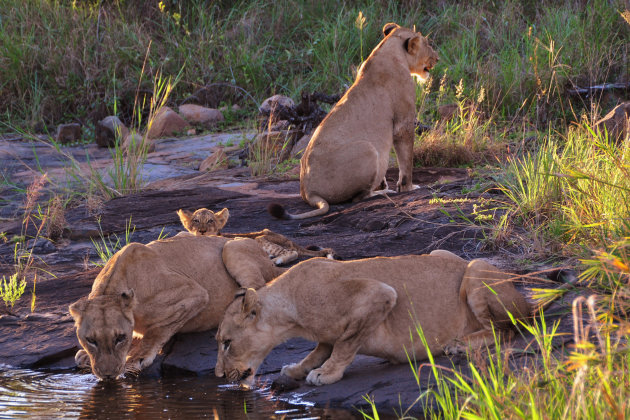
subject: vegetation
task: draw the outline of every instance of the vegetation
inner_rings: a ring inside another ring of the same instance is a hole
[[[630,330],[630,140],[615,142],[594,129],[596,121],[621,99],[611,91],[582,96],[568,94],[569,89],[607,82],[629,82],[630,13],[624,0],[534,2],[530,0],[455,2],[291,0],[186,1],[94,0],[79,2],[67,0],[5,0],[0,15],[0,103],[4,104],[0,118],[0,130],[47,131],[61,122],[80,121],[92,134],[94,120],[116,114],[137,133],[144,132],[160,106],[178,104],[202,86],[218,87],[215,102],[238,103],[244,110],[226,113],[226,123],[252,128],[254,121],[237,121],[244,115],[254,116],[259,102],[277,92],[297,99],[302,91],[343,92],[351,83],[361,62],[380,39],[383,24],[390,21],[416,28],[428,36],[441,57],[426,84],[417,86],[418,120],[429,128],[417,137],[414,152],[416,166],[472,166],[504,194],[480,210],[475,223],[483,223],[490,233],[486,240],[496,247],[519,247],[525,257],[541,260],[558,256],[578,262],[590,295],[573,302],[574,348],[556,348],[557,325],[542,318],[531,325],[517,325],[533,338],[526,370],[513,368],[514,354],[499,338],[487,357],[472,356],[468,372],[456,372],[430,362],[413,369],[430,369],[437,383],[420,392],[418,403],[426,407],[428,418],[622,418],[630,416],[630,352],[627,346]],[[11,306],[35,260],[33,249],[38,238],[57,236],[68,196],[58,196],[42,206],[36,203],[47,179],[43,176],[27,192],[22,235],[15,238],[15,273],[0,283],[0,294]],[[113,168],[106,176],[94,170],[85,173],[77,161],[68,156],[68,172],[88,188],[87,198],[98,196],[102,200],[142,189],[140,169],[146,158],[146,148],[126,155],[119,145],[112,149]],[[250,144],[250,161],[254,176],[287,171],[293,162],[279,164],[277,156],[289,144],[285,137],[277,142],[260,141]],[[122,239],[103,237],[95,244],[103,265],[122,244]],[[37,235],[27,237],[28,224],[36,227]],[[364,417],[379,418],[376,408]]]

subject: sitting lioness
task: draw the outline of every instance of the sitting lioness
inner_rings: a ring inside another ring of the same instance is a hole
[[[438,60],[438,55],[420,33],[401,27],[394,23],[387,23],[383,29],[384,38],[372,52],[360,68],[355,82],[316,129],[301,159],[300,190],[303,200],[318,209],[300,214],[290,214],[279,204],[271,204],[268,209],[275,218],[300,219],[322,215],[328,212],[329,204],[366,198],[382,192],[389,192],[385,177],[392,145],[396,152],[399,167],[398,192],[408,191],[414,188],[412,184],[413,148],[415,128],[415,85],[412,74],[424,79],[428,78],[428,72]]]
[[[301,362],[283,367],[282,373],[296,379],[304,379],[312,385],[330,384],[340,380],[357,353],[384,358],[394,363],[407,362],[407,354],[415,355],[416,360],[427,358],[427,350],[419,338],[411,339],[417,325],[421,325],[431,353],[442,352],[454,353],[493,342],[492,323],[499,331],[506,330],[512,325],[507,311],[517,320],[533,315],[531,306],[514,287],[508,275],[482,260],[466,261],[447,251],[437,250],[428,255],[372,258],[345,262],[317,258],[302,262],[259,290],[249,289],[239,294],[227,309],[216,336],[219,348],[215,374],[251,386],[259,365],[275,346],[293,337],[299,336],[317,342],[316,348]]]
[[[192,235],[204,236],[219,235],[231,238],[251,238],[255,240],[273,261],[277,265],[288,264],[303,256],[314,257],[326,257],[332,259],[336,256],[331,248],[322,248],[315,246],[310,246],[305,248],[290,240],[282,235],[266,229],[257,232],[241,233],[222,233],[221,230],[226,224],[229,218],[229,212],[227,207],[216,213],[206,208],[201,208],[192,212],[180,209],[177,213],[184,228]],[[181,236],[181,232],[177,235]]]
[[[136,373],[150,365],[164,344],[177,332],[203,331],[217,327],[225,309],[240,286],[258,288],[285,270],[274,266],[255,241],[248,239],[231,240],[214,236],[183,236],[152,242],[148,244],[131,243],[120,250],[108,261],[95,280],[90,294],[69,306],[69,310],[75,321],[79,342],[83,348],[76,353],[75,360],[80,368],[92,368],[93,374],[102,379],[114,379],[126,372]],[[132,334],[142,336],[142,340],[132,340]]]

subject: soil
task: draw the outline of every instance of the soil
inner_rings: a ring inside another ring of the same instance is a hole
[[[35,312],[30,311],[33,280],[29,280],[28,291],[12,310],[0,308],[0,364],[29,368],[74,368],[73,355],[79,348],[67,305],[88,294],[99,269],[92,263],[99,260],[92,241],[101,241],[101,235],[116,235],[124,240],[126,223],[135,225],[132,241],[146,243],[165,235],[171,236],[182,230],[175,210],[182,208],[230,209],[230,219],[224,232],[248,232],[267,228],[291,238],[301,245],[314,245],[333,248],[342,259],[427,253],[435,249],[447,249],[465,258],[487,258],[503,268],[521,272],[513,254],[493,252],[485,240],[488,234],[481,225],[468,223],[478,217],[478,209],[497,194],[493,190],[479,187],[479,179],[472,177],[469,170],[460,168],[419,168],[414,170],[413,182],[421,187],[413,192],[373,198],[361,202],[333,205],[325,217],[301,221],[276,220],[266,212],[267,205],[272,202],[282,203],[291,211],[305,211],[311,209],[299,197],[299,180],[286,177],[282,179],[252,178],[244,167],[202,174],[196,170],[198,163],[220,143],[242,138],[242,133],[159,140],[157,150],[149,155],[144,171],[149,184],[143,192],[109,200],[95,207],[79,204],[65,211],[66,224],[62,238],[53,243],[43,238],[30,244],[39,267],[35,292]],[[280,399],[296,396],[322,406],[350,408],[367,405],[363,395],[371,396],[383,413],[401,412],[411,406],[411,413],[420,413],[422,409],[415,401],[420,391],[430,385],[429,369],[423,368],[417,383],[410,365],[392,365],[378,358],[357,356],[341,381],[330,386],[315,387],[293,382],[279,376],[281,365],[295,362],[312,350],[314,343],[294,338],[278,347],[268,357],[259,370],[261,384],[272,385]],[[22,234],[23,188],[46,171],[53,187],[72,184],[65,168],[67,164],[56,151],[43,142],[18,139],[0,139],[0,164],[9,183],[3,184],[0,232],[5,232],[6,243],[0,244],[0,273],[6,275],[14,273],[14,244],[11,239]],[[214,331],[196,334],[179,334],[168,343],[154,364],[142,375],[212,374],[216,358]],[[105,168],[111,163],[109,154],[92,146],[63,147],[65,153],[85,162],[86,148],[94,167]],[[562,300],[548,310],[547,320],[561,319],[560,331],[571,331],[571,320],[564,316],[567,306]],[[436,361],[448,367],[456,366],[465,370],[466,360],[441,356]],[[522,366],[530,353],[516,351],[512,357],[515,366]],[[512,341],[513,348],[525,348],[531,338],[523,336]],[[397,169],[388,170],[388,183],[395,186]],[[562,347],[570,335],[556,343]],[[44,190],[42,197],[50,196],[51,192]]]

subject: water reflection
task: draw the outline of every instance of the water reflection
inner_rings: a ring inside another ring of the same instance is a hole
[[[47,418],[113,419],[126,418],[143,419],[166,418],[271,419],[291,419],[324,418],[330,419],[359,418],[358,414],[340,410],[325,410],[303,405],[290,404],[272,399],[270,393],[265,391],[245,391],[224,385],[223,381],[213,377],[176,377],[157,379],[141,379],[108,383],[100,382],[92,376],[73,373],[49,373],[11,369],[0,371],[0,419],[17,418]]]

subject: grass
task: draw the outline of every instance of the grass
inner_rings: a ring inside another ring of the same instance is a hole
[[[107,262],[112,258],[115,253],[131,242],[135,229],[135,225],[131,225],[131,217],[125,224],[125,229],[124,244],[120,237],[116,234],[105,236],[102,230],[99,222],[99,234],[100,240],[95,240],[91,238],[92,243],[96,252],[100,259],[100,261],[93,262],[93,264],[99,267],[104,267]],[[162,236],[162,233],[160,233],[159,240]]]
[[[446,69],[449,83],[484,87],[488,95],[484,110],[498,109],[499,116],[529,118],[534,124],[571,117],[572,106],[561,90],[565,85],[582,85],[616,78],[628,73],[628,63],[617,58],[628,55],[628,29],[621,14],[623,2],[593,1],[585,9],[578,3],[565,1],[540,5],[514,0],[504,3],[480,1],[473,7],[455,2],[431,4],[389,1],[340,3],[330,0],[315,2],[284,0],[270,3],[259,0],[242,0],[232,3],[193,1],[60,2],[8,0],[3,8],[0,30],[0,81],[0,100],[6,104],[5,118],[18,126],[53,125],[75,119],[90,124],[90,115],[111,114],[116,105],[124,122],[129,125],[138,91],[152,90],[142,75],[178,74],[182,68],[181,83],[174,89],[172,101],[180,101],[200,87],[215,83],[233,83],[248,92],[259,103],[270,94],[281,93],[297,98],[302,89],[338,93],[353,80],[355,69],[380,38],[382,25],[391,20],[429,34],[441,57],[434,74],[441,76]],[[243,96],[243,105],[252,110],[257,105],[249,96]],[[144,56],[151,41],[155,42],[149,57]]]

